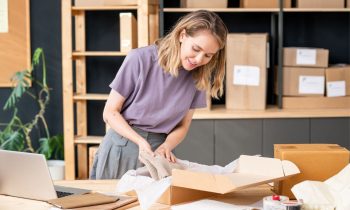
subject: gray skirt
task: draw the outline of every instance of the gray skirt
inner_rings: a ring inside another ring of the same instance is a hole
[[[138,159],[139,150],[138,145],[124,137],[120,135],[112,129],[109,129],[103,139],[95,155],[93,166],[90,172],[90,179],[120,179],[128,170],[135,169],[144,165]],[[148,141],[153,151],[164,142],[167,135],[162,133],[157,133],[147,132],[142,130],[138,128],[132,127],[138,134]]]

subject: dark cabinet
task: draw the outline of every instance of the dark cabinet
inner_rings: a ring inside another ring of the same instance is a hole
[[[262,154],[262,119],[250,119],[248,120],[215,120],[215,159],[215,163],[219,165],[225,165],[233,160],[238,158],[241,154],[250,155]]]
[[[264,119],[263,124],[263,155],[269,157],[273,157],[273,144],[296,143],[309,143],[309,136],[310,126],[309,119]]]
[[[224,166],[241,155],[241,154],[252,155],[260,154],[267,157],[273,157],[273,144],[291,144],[314,143],[327,143],[338,144],[350,149],[350,118],[346,117],[340,118],[314,118],[252,119],[223,119],[201,120],[193,120],[190,130],[185,140],[176,148],[175,153],[178,158],[209,165],[216,164]]]
[[[214,120],[193,120],[191,124],[190,129],[186,137],[183,141],[175,150],[175,154],[178,158],[191,161],[192,162],[197,162],[203,164],[212,165],[214,162],[214,138],[215,140],[214,133]]]
[[[344,147],[348,147],[349,145],[349,118],[330,118],[332,119],[324,118],[314,118],[316,119],[311,119],[310,128],[310,139],[311,143],[335,143],[340,145]]]

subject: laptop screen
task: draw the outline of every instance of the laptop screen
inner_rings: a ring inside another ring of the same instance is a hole
[[[0,150],[0,194],[45,201],[52,199],[57,198],[53,183],[51,179],[44,155],[31,153],[8,151],[4,150]]]

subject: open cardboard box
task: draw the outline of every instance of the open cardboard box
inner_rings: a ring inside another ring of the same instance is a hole
[[[201,199],[201,198],[210,197],[219,194],[224,194],[255,186],[261,185],[262,184],[284,179],[290,176],[300,173],[300,172],[296,165],[290,161],[263,157],[241,155],[238,161],[238,167],[234,173],[226,174],[216,174],[200,172],[196,172],[185,170],[173,169],[172,174],[172,185],[163,194],[157,202],[170,205]]]

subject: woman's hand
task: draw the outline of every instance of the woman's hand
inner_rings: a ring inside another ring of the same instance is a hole
[[[149,143],[145,140],[142,141],[141,140],[138,144],[139,148],[139,153],[141,153],[143,151],[147,153],[152,155],[153,157],[154,155],[154,154]]]
[[[155,151],[155,153],[156,153],[164,157],[170,162],[174,162],[174,163],[176,162],[176,158],[174,154],[172,153],[170,148],[169,147],[165,141],[164,143],[159,146]]]

